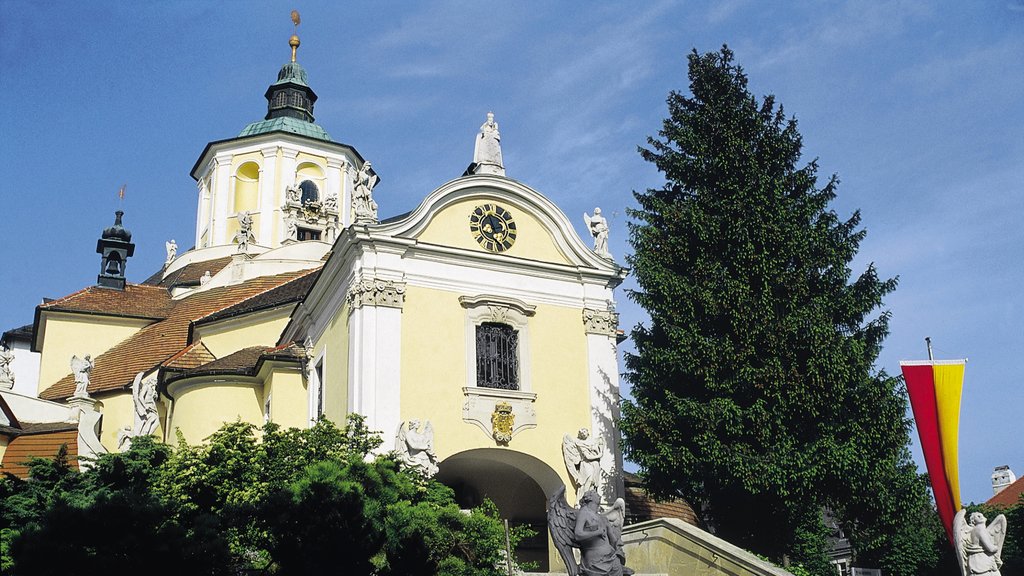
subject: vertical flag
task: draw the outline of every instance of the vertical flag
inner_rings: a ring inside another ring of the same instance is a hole
[[[961,508],[958,469],[958,435],[961,398],[965,360],[930,361],[900,361],[901,369],[907,385],[908,393],[939,515],[952,542],[952,519]]]

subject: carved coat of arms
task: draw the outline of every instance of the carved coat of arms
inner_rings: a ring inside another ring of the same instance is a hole
[[[512,438],[512,434],[515,418],[511,404],[504,402],[498,402],[492,415],[491,419],[493,430],[492,435],[499,444],[508,444]]]

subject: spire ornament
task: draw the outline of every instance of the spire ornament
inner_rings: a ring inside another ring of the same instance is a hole
[[[297,50],[301,43],[297,33],[297,28],[301,22],[300,13],[296,10],[291,10],[291,19],[296,30],[296,33],[291,36],[289,40],[289,44],[291,48],[291,62],[296,62]]]

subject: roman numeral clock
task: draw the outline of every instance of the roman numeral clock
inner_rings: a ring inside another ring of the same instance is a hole
[[[477,242],[487,251],[501,253],[511,248],[515,241],[517,233],[516,223],[508,210],[500,206],[488,203],[476,207],[470,217],[470,231]]]

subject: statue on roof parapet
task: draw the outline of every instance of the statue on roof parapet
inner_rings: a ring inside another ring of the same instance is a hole
[[[372,197],[372,191],[379,179],[377,175],[372,172],[372,165],[370,161],[365,161],[355,177],[352,195],[352,205],[354,213],[354,222],[362,224],[370,223],[374,224],[378,222],[377,204]]]
[[[13,353],[8,348],[4,347],[0,349],[0,390],[12,390],[15,382],[15,377],[10,368],[10,364],[15,358]]]
[[[492,112],[488,112],[486,121],[481,127],[475,142],[472,172],[476,174],[489,174],[505,176],[500,143],[500,136],[499,127]]]
[[[90,355],[86,354],[83,358],[79,358],[76,354],[72,356],[70,363],[71,368],[74,375],[75,389],[72,397],[81,398],[89,398],[88,389],[90,382],[90,375],[94,365]]]
[[[612,256],[608,249],[608,244],[609,228],[606,219],[601,215],[602,211],[599,207],[595,207],[593,217],[585,212],[584,219],[594,239],[594,251],[597,255],[610,260]]]

